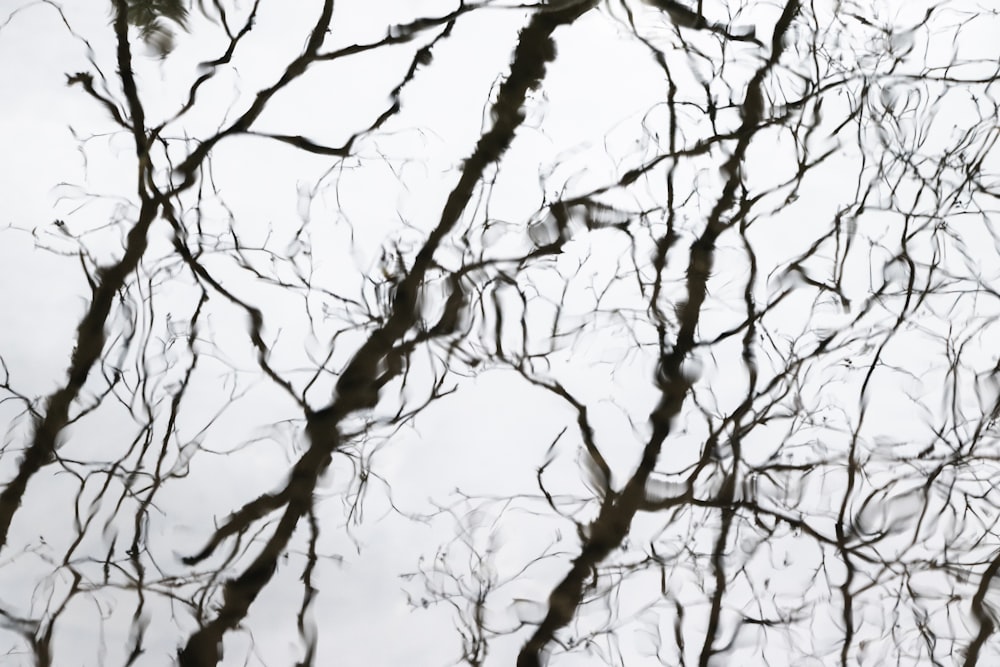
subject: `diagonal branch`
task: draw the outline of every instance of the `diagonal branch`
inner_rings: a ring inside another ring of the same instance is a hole
[[[417,295],[439,246],[457,224],[489,166],[500,160],[511,144],[525,116],[524,108],[529,92],[541,84],[548,64],[556,57],[552,34],[558,27],[569,24],[596,5],[598,0],[585,0],[563,10],[534,14],[519,36],[508,78],[501,86],[493,108],[494,126],[482,135],[445,204],[438,224],[430,233],[407,275],[398,285],[389,316],[381,327],[375,330],[353,356],[338,381],[335,396],[328,406],[308,415],[306,431],[310,446],[294,467],[284,490],[278,494],[289,501],[274,533],[248,568],[223,586],[223,602],[217,616],[192,635],[179,654],[179,663],[184,667],[202,667],[219,663],[223,635],[240,624],[253,602],[274,575],[278,561],[301,518],[309,512],[316,486],[341,444],[340,423],[349,415],[376,406],[380,387],[385,384],[385,374],[380,368],[409,330],[418,323]]]
[[[586,580],[592,572],[626,537],[636,514],[644,503],[647,483],[672,427],[673,420],[679,415],[693,384],[693,379],[682,371],[682,364],[696,346],[696,333],[707,292],[707,283],[711,272],[716,239],[736,221],[724,217],[736,202],[739,183],[738,168],[745,155],[751,139],[761,119],[763,110],[753,101],[763,95],[761,88],[768,71],[780,58],[783,38],[798,10],[798,0],[789,0],[776,26],[772,55],[751,81],[737,145],[726,166],[731,175],[710,214],[704,232],[690,245],[686,286],[687,300],[677,306],[680,326],[673,348],[661,357],[656,379],[661,395],[660,402],[650,416],[652,432],[636,471],[618,495],[608,493],[569,571],[550,593],[548,613],[521,650],[517,663],[518,667],[540,667],[544,650],[560,630],[571,622],[583,600]]]

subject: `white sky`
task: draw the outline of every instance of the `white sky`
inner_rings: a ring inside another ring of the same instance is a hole
[[[447,542],[464,527],[474,548],[496,552],[488,566],[503,583],[489,604],[494,630],[514,631],[518,620],[537,621],[549,592],[579,550],[573,522],[553,515],[537,490],[536,469],[552,458],[546,477],[553,493],[585,499],[596,491],[583,472],[574,411],[508,370],[494,370],[468,380],[450,379],[460,387],[399,432],[377,427],[363,451],[374,471],[358,525],[348,520],[355,468],[338,455],[318,494],[322,531],[313,616],[320,630],[318,665],[452,664],[459,656],[452,610],[444,603],[414,613],[404,595],[426,596],[422,579],[398,576],[433,566],[440,546],[465,585],[474,562],[467,544]],[[376,275],[382,249],[395,240],[411,252],[436,219],[460,165],[489,121],[487,110],[526,14],[513,10],[478,12],[464,18],[403,96],[404,112],[339,165],[260,138],[228,138],[213,151],[212,176],[220,201],[207,193],[202,222],[207,233],[237,229],[242,242],[289,254],[304,217],[313,256],[295,255],[294,266],[314,271],[316,285],[357,296],[359,270]],[[0,78],[0,198],[4,239],[0,244],[0,348],[18,390],[41,397],[62,382],[87,292],[73,242],[51,223],[60,218],[103,261],[119,252],[125,222],[133,218],[134,152],[110,119],[66,74],[93,70],[82,44],[67,33],[52,5],[12,2],[0,17]],[[492,190],[475,213],[497,221],[495,257],[529,247],[522,228],[545,202],[598,188],[666,149],[666,85],[647,49],[627,33],[620,4],[592,12],[558,36],[559,53]],[[151,555],[166,574],[188,574],[178,558],[200,548],[223,517],[264,490],[278,489],[303,446],[298,405],[263,380],[246,337],[246,313],[213,296],[202,317],[208,345],[176,433],[201,444],[187,475],[167,485],[148,526]],[[576,275],[563,299],[567,312],[589,327],[538,369],[563,382],[586,405],[617,485],[625,481],[637,462],[656,395],[650,382],[653,349],[638,350],[627,325],[648,345],[654,338],[632,285],[617,286],[608,298],[615,311],[592,319],[595,292],[629,264],[624,236],[609,230],[581,235],[554,267],[531,274],[544,298],[560,299],[555,273]],[[975,372],[995,364],[990,325],[997,303],[986,297],[907,327],[887,350],[868,400],[873,416],[864,433],[875,457],[895,447],[921,450],[947,410],[939,336],[951,322],[969,330],[968,366]],[[52,469],[33,482],[0,565],[4,610],[39,618],[68,585],[59,562],[73,533],[71,507],[97,511],[77,555],[102,558],[118,530],[120,552],[128,540],[128,518],[111,520],[119,486],[99,502],[97,478],[80,494],[73,476]],[[419,41],[313,69],[273,102],[255,128],[338,145],[382,111]],[[786,191],[763,198],[752,230],[763,298],[796,283],[784,264],[808,247],[852,194],[861,165],[858,150],[847,145],[802,185],[799,202],[785,203]],[[196,111],[168,129],[170,137],[204,136],[239,113],[300,49],[318,4],[264,2],[255,29],[234,63],[203,91]],[[905,277],[890,260],[899,243],[900,215],[872,211],[860,221],[845,262],[851,311],[828,305],[811,312],[817,291],[804,286],[770,315],[776,338],[761,349],[809,351],[817,324],[841,331],[853,323],[872,287]],[[319,292],[304,299],[253,280],[225,251],[203,258],[225,285],[264,311],[275,364],[301,389],[338,323],[308,320],[334,303]],[[793,432],[783,420],[746,440],[746,459],[767,459],[783,439],[789,459],[827,447],[839,454],[856,417],[860,374],[835,358],[810,370],[801,394],[817,424]],[[167,334],[184,335],[198,293],[170,255],[168,227],[159,225],[144,269],[157,275],[156,313],[136,315],[157,400],[165,400],[190,358]],[[837,599],[829,599],[843,568],[802,535],[788,535],[746,560],[751,571],[776,573],[769,593],[786,602],[813,600],[812,648],[837,652]],[[286,664],[299,654],[295,624],[305,539],[300,529],[287,562],[251,609],[244,631],[226,635],[226,664]],[[74,598],[55,631],[56,664],[121,664],[134,602],[133,592],[98,585],[94,595]],[[198,18],[165,63],[145,54],[137,58],[140,89],[152,123],[173,112],[203,62],[221,50],[211,25]],[[625,628],[615,637],[629,665],[652,659],[657,633],[672,634],[673,605],[661,605],[659,571],[636,573],[612,598]],[[331,46],[380,39],[387,25],[451,9],[447,2],[337,2]],[[746,268],[739,239],[732,233],[721,240],[701,333],[708,338],[739,322]],[[63,456],[84,460],[118,456],[138,427],[122,405],[109,401],[68,431]],[[699,408],[709,415],[731,412],[746,382],[731,366],[740,353],[738,337],[699,353]],[[652,538],[665,549],[710,551],[715,533],[682,523],[668,531],[660,513],[638,516],[629,545],[616,562],[636,562]],[[955,213],[955,239],[933,238],[956,269],[994,279],[997,264],[991,233]],[[996,57],[988,21],[973,22],[957,44],[948,29],[975,6],[958,0],[942,5],[928,51],[930,61],[954,47],[961,57]],[[152,597],[144,665],[165,664],[195,626],[186,608]],[[747,159],[747,187],[761,192],[793,176],[795,163],[787,135],[775,130],[756,138]],[[699,584],[710,575],[681,558],[666,587],[689,614],[689,661],[700,648],[707,602]],[[95,61],[109,77],[115,72],[108,10],[77,0],[62,5],[68,21],[93,46]],[[708,431],[703,413],[686,411],[660,465],[665,490],[696,457]],[[973,109],[990,108],[972,95],[957,93],[935,107],[929,152],[971,130]],[[866,601],[856,654],[861,665],[888,660],[883,604]],[[815,508],[816,527],[833,532],[829,510],[844,481],[833,474],[801,480],[802,507]],[[718,196],[719,151],[678,167],[693,187],[692,203]],[[638,187],[611,196],[634,211],[663,205],[665,164]],[[0,470],[12,476],[26,427],[13,402],[0,405],[0,423],[11,420]],[[870,19],[912,26],[923,17],[923,2],[855,8]],[[756,62],[750,45],[735,45],[727,95],[738,103]],[[632,3],[652,44],[670,45],[671,28],[649,8]],[[684,228],[669,274],[679,279],[700,208],[683,206]],[[489,664],[511,664],[527,633],[494,641]],[[737,21],[756,23],[765,43],[780,7],[762,3]],[[754,599],[756,582],[736,580],[725,617],[735,630],[741,600]],[[670,62],[683,91],[709,68],[676,55]],[[30,664],[19,636],[0,630],[0,649],[16,664]],[[830,129],[854,84],[824,99],[828,115],[816,135]],[[607,621],[602,601],[584,607],[576,636]],[[914,514],[912,483],[887,502],[889,516]],[[327,373],[307,395],[314,408],[328,400],[336,378]],[[876,307],[858,328],[876,338],[890,320]],[[553,310],[541,299],[528,306],[540,331]],[[330,367],[344,363],[359,338],[346,335]],[[292,272],[261,254],[258,265],[288,279]],[[932,549],[948,528],[916,529]],[[415,406],[428,391],[416,381],[402,393]],[[552,664],[600,664],[585,651]],[[705,122],[690,122],[686,142],[709,134]],[[780,662],[790,649],[776,641],[762,653]],[[425,352],[415,355],[415,379],[429,377]],[[844,61],[845,70],[887,70],[887,65]],[[896,469],[872,464],[871,488]],[[737,641],[751,656],[759,638],[748,630]],[[652,251],[649,236],[634,241],[642,264]],[[392,383],[378,412],[391,413],[397,404]],[[860,490],[856,509],[874,525],[881,518],[867,510]],[[975,403],[970,383],[957,402],[964,411]],[[585,521],[597,506],[566,503]],[[859,339],[842,356],[864,356],[866,343]],[[407,516],[451,507],[425,523]],[[197,570],[207,572],[227,554],[225,547]],[[85,402],[102,386],[99,378],[88,384]],[[720,123],[734,123],[735,111],[720,110]],[[99,566],[80,564],[89,577],[100,577]],[[180,597],[196,593],[191,584],[176,587]],[[834,142],[815,137],[815,154]],[[963,266],[963,248],[979,263]],[[306,208],[299,193],[317,192]],[[516,350],[515,331],[503,340]]]

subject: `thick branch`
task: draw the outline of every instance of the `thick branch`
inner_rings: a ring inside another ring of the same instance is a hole
[[[500,88],[493,112],[495,123],[491,129],[483,134],[444,207],[439,223],[430,233],[407,276],[399,283],[390,313],[384,325],[373,332],[353,357],[338,381],[336,395],[327,407],[308,416],[307,433],[311,446],[296,464],[285,488],[278,496],[290,499],[276,530],[258,556],[244,572],[224,585],[222,606],[217,617],[191,636],[179,656],[180,664],[186,667],[214,665],[220,660],[223,635],[242,621],[254,600],[276,571],[278,558],[284,551],[299,520],[307,514],[317,482],[331,462],[333,452],[340,446],[339,423],[350,414],[374,407],[386,379],[380,369],[381,363],[418,320],[417,299],[419,289],[441,243],[456,225],[471,199],[487,168],[504,156],[524,118],[524,108],[529,92],[540,84],[548,65],[556,55],[551,36],[555,29],[571,22],[597,4],[595,0],[588,0],[563,11],[535,14],[520,36],[513,58],[509,77]]]
[[[549,612],[518,655],[518,667],[541,667],[544,648],[555,638],[555,634],[572,620],[584,597],[584,583],[591,573],[615,548],[619,547],[629,531],[635,515],[645,501],[645,490],[675,418],[679,415],[693,382],[682,370],[682,365],[695,346],[695,337],[711,271],[716,240],[734,221],[723,217],[735,205],[739,179],[737,167],[743,160],[751,138],[761,119],[762,110],[751,101],[762,94],[761,87],[766,73],[780,58],[781,41],[798,9],[798,0],[790,0],[776,28],[773,53],[751,82],[739,140],[732,156],[727,163],[731,175],[711,212],[703,233],[690,247],[686,289],[687,300],[678,306],[680,325],[675,345],[660,361],[656,380],[661,393],[660,402],[651,415],[652,435],[644,450],[640,464],[619,495],[608,494],[569,572],[549,596]]]

